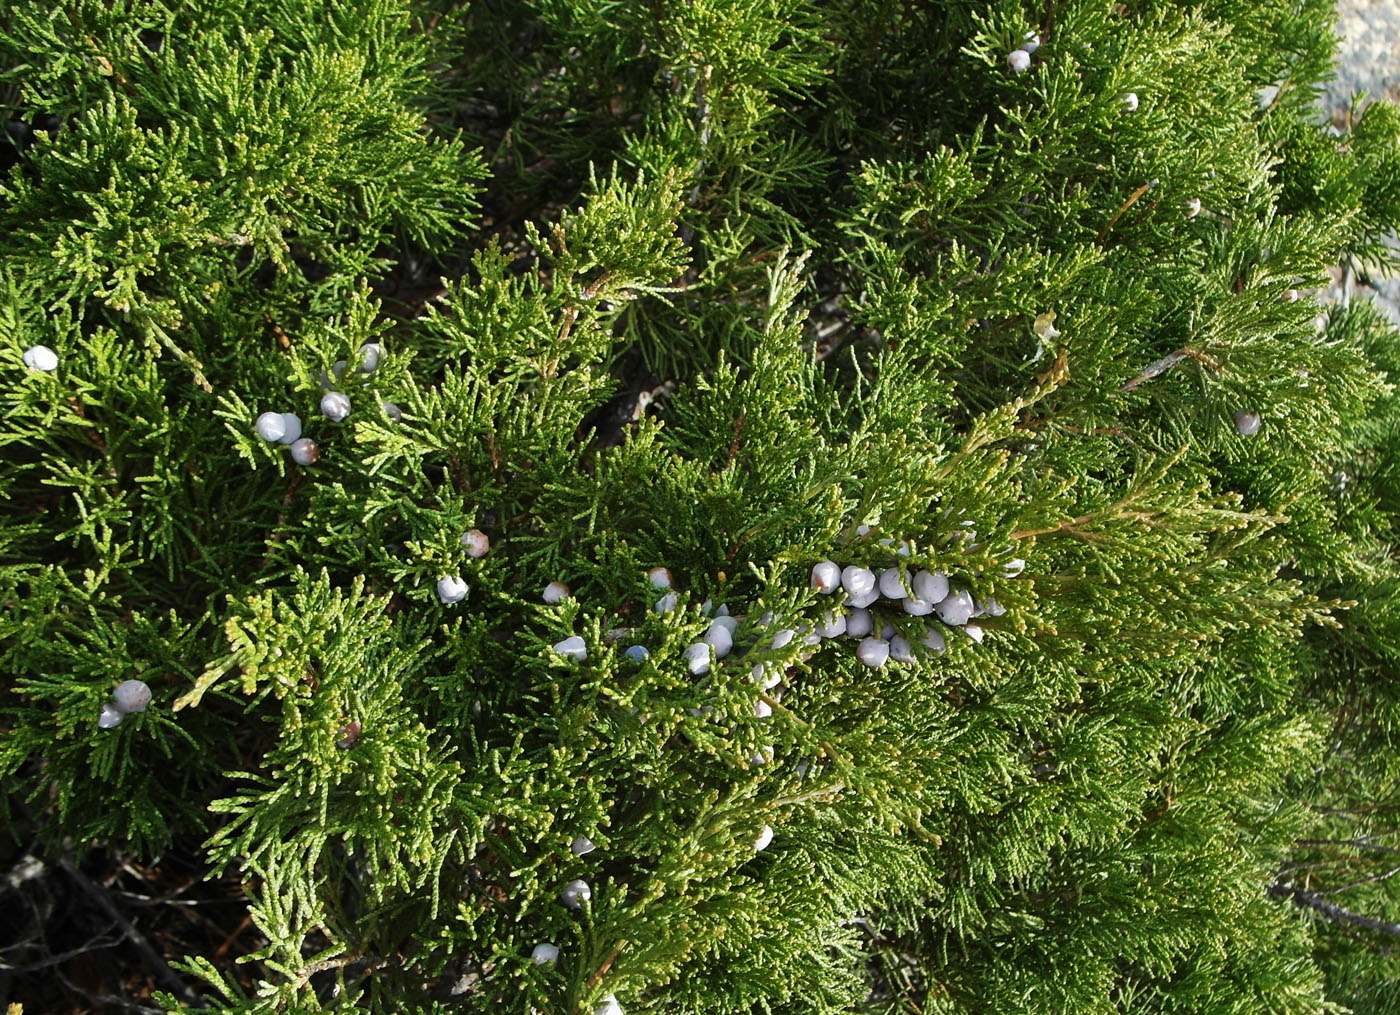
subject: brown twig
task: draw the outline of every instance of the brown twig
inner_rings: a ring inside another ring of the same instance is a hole
[[[603,960],[599,966],[589,977],[585,984],[585,991],[591,991],[608,971],[620,954],[623,948],[629,943],[626,939],[622,939]]]
[[[1095,242],[1101,244],[1118,221],[1142,196],[1157,185],[1158,181],[1152,180],[1136,189],[1112,217],[1097,236]]]

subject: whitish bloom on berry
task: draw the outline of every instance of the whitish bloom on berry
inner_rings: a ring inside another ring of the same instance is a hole
[[[331,391],[322,396],[320,403],[320,408],[323,414],[333,422],[343,421],[349,414],[351,410],[351,404],[348,396],[340,392]]]
[[[832,561],[827,560],[819,563],[812,568],[810,583],[812,587],[822,594],[833,594],[841,584],[842,573],[840,567]]]
[[[51,349],[42,345],[35,345],[24,352],[22,358],[24,365],[30,369],[45,372],[50,372],[56,369],[59,362],[56,353]]]
[[[489,552],[490,542],[486,534],[477,529],[471,529],[463,534],[460,541],[468,556],[472,558],[481,558]]]
[[[685,653],[688,668],[692,674],[699,676],[709,672],[710,668],[710,658],[711,646],[704,642],[698,642],[690,645],[686,648]]]
[[[438,580],[436,584],[436,591],[441,603],[445,605],[456,603],[465,599],[469,590],[467,583],[459,576],[447,576]]]
[[[582,637],[575,635],[562,640],[552,646],[553,651],[563,656],[579,661],[584,661],[587,657],[586,643]]]
[[[292,443],[289,449],[290,457],[299,465],[307,466],[315,463],[319,458],[319,446],[309,438],[300,438]]]
[[[873,621],[870,611],[865,608],[853,608],[848,611],[846,619],[846,633],[848,637],[857,638],[862,638],[870,634],[873,629]]]
[[[967,623],[975,609],[975,605],[971,595],[965,590],[960,589],[952,593],[936,606],[935,610],[942,621],[947,624],[954,626],[961,626]]]
[[[567,907],[574,909],[580,909],[583,903],[591,899],[591,889],[585,881],[576,879],[568,884],[561,893],[561,899]]]
[[[535,946],[531,955],[532,960],[537,964],[544,964],[555,965],[560,953],[558,947],[550,943],[540,943]]]
[[[144,711],[153,697],[147,684],[139,680],[127,680],[118,685],[112,696],[115,707],[124,714]]]
[[[894,600],[906,598],[908,592],[899,568],[893,567],[882,570],[878,584],[881,595],[888,599]]]
[[[882,639],[868,638],[859,643],[856,650],[857,658],[866,665],[875,668],[884,666],[890,656],[890,643]]]
[[[1251,436],[1257,433],[1261,426],[1261,418],[1257,413],[1242,410],[1235,413],[1233,417],[1235,427],[1238,433],[1243,436]]]

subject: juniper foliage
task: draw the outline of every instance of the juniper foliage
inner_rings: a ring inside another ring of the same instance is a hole
[[[1376,101],[1336,132],[1312,106],[1332,53],[1329,2],[828,3],[376,0],[361,5],[80,2],[12,10],[0,24],[0,93],[15,116],[59,115],[1,183],[3,380],[3,805],[10,832],[158,857],[176,836],[200,836],[211,872],[241,874],[258,940],[237,957],[185,956],[204,1000],[171,1011],[595,1011],[613,994],[629,1012],[1394,1012],[1400,632],[1397,332],[1367,304],[1318,307],[1330,265],[1394,268],[1400,111]],[[808,574],[823,561],[944,574],[984,611],[967,627],[877,604],[876,637],[912,644],[913,662],[863,665],[850,638],[820,638],[852,590],[821,596]],[[302,467],[252,429],[262,412],[297,412],[320,458]],[[151,685],[152,707],[100,730],[101,705],[125,678]],[[693,656],[723,605],[735,647]],[[343,424],[319,415],[327,387],[351,400]],[[52,374],[21,365],[35,344],[59,353]],[[465,602],[439,602],[442,577],[465,580]],[[1039,43],[1019,74],[1007,57],[1033,35]],[[490,552],[469,558],[461,534],[487,533]],[[590,887],[577,910],[560,897],[575,879]],[[557,965],[531,961],[538,942],[560,947]],[[646,574],[671,571],[673,608]],[[558,605],[540,599],[551,580],[571,587]]]

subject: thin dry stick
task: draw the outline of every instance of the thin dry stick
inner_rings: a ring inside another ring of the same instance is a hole
[[[179,978],[164,959],[135,927],[116,907],[107,893],[96,885],[76,868],[72,863],[65,859],[60,861],[60,866],[78,886],[82,888],[108,917],[121,928],[126,938],[130,940],[160,982],[189,1005],[204,1005],[203,998]]]
[[[591,991],[607,972],[620,954],[622,950],[629,942],[625,939],[621,939],[587,980],[585,986],[585,991]]]
[[[1157,185],[1158,180],[1153,180],[1137,188],[1112,217],[1097,236],[1095,242],[1102,243],[1108,234],[1124,214],[1146,193]]]
[[[1276,883],[1269,888],[1269,895],[1279,898],[1289,898],[1297,904],[1316,910],[1333,920],[1350,924],[1391,936],[1400,937],[1400,924],[1389,922],[1355,913],[1333,903],[1321,898],[1318,893],[1306,891],[1287,883]]]
[[[1160,375],[1184,360],[1191,359],[1209,367],[1218,373],[1224,371],[1219,363],[1205,354],[1193,349],[1183,348],[1166,356],[1150,365],[1140,374],[1121,386],[1119,390],[1124,392],[1131,391],[1143,383]]]

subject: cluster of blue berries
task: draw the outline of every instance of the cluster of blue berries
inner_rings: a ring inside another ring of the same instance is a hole
[[[312,439],[302,436],[302,424],[299,416],[289,412],[263,412],[255,422],[255,430],[261,438],[270,443],[279,443],[289,446],[290,457],[299,465],[309,466],[320,458],[320,448]],[[319,404],[320,412],[333,423],[343,422],[350,414],[352,409],[351,401],[345,393],[331,389],[342,380],[347,369],[347,362],[339,359],[329,371],[321,374],[321,384],[324,391]],[[383,351],[378,343],[367,343],[360,347],[358,372],[368,374],[377,369]],[[401,412],[393,402],[381,402],[381,408],[390,419],[397,422],[401,417]]]

